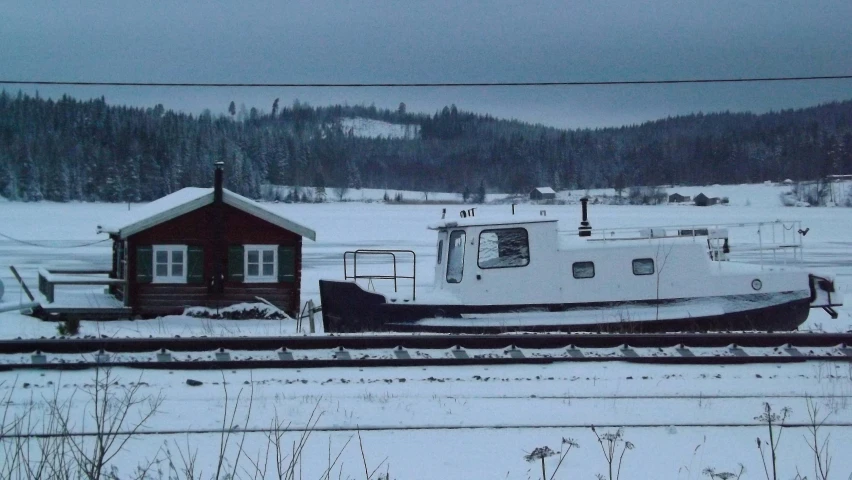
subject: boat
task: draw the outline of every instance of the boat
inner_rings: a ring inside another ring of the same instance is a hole
[[[434,286],[426,291],[416,291],[416,269],[402,275],[400,264],[408,257],[416,267],[416,253],[403,250],[357,250],[344,253],[344,280],[319,281],[324,331],[330,332],[419,331],[454,333],[547,332],[621,332],[644,333],[706,331],[786,331],[798,329],[813,308],[822,308],[834,318],[843,300],[831,275],[812,273],[801,267],[802,239],[807,232],[799,222],[770,222],[724,226],[684,226],[594,230],[588,222],[586,198],[582,199],[582,220],[576,231],[559,231],[557,219],[543,215],[531,217],[480,218],[462,211],[459,219],[441,221],[428,227],[437,232]],[[757,234],[756,241],[734,246],[730,238],[730,229],[739,226]],[[365,270],[376,257],[385,258],[394,271],[381,274]],[[373,292],[377,281],[392,280],[395,293]],[[411,291],[398,292],[400,281],[411,282]],[[734,259],[738,256],[757,259],[754,263]]]

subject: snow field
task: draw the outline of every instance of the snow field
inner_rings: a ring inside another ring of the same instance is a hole
[[[335,452],[359,429],[372,467],[387,457],[393,478],[507,478],[527,478],[528,466],[521,457],[536,447],[546,445],[557,450],[562,437],[577,439],[582,448],[570,454],[561,478],[589,477],[605,468],[589,425],[597,425],[602,432],[625,426],[625,438],[637,446],[625,456],[625,478],[699,478],[700,470],[710,465],[725,470],[743,462],[751,478],[761,478],[760,458],[754,444],[756,436],[766,437],[766,430],[754,418],[762,412],[762,402],[769,401],[775,410],[791,407],[790,423],[808,423],[804,396],[810,396],[829,416],[824,434],[830,433],[835,472],[852,470],[852,459],[842,453],[852,439],[852,408],[852,371],[846,362],[782,366],[674,367],[607,364],[489,367],[397,368],[353,369],[162,372],[116,369],[110,374],[121,386],[143,381],[140,395],[164,394],[162,413],[152,418],[144,431],[155,434],[136,437],[118,464],[123,472],[145,457],[152,458],[165,441],[191,444],[208,470],[215,461],[220,439],[213,431],[221,429],[226,406],[223,387],[229,391],[227,427],[237,425],[236,432],[268,428],[275,414],[295,429],[303,429],[315,408],[319,414],[303,460],[305,478],[318,477],[327,464],[328,447]],[[36,409],[44,408],[38,398],[51,398],[56,391],[61,402],[70,398],[77,429],[89,432],[83,422],[88,400],[77,388],[92,384],[92,372],[17,372],[14,392],[8,382],[0,388],[0,396],[11,395],[11,402],[19,412],[35,399]],[[803,427],[789,430],[781,443],[780,465],[786,473],[811,467]],[[344,450],[344,473],[358,479],[360,453],[356,442]],[[245,450],[253,455],[264,450],[267,442],[263,432],[247,433]],[[187,377],[204,382],[199,387],[185,385]],[[228,457],[233,461],[237,454],[233,446]],[[287,446],[298,434],[287,435]],[[247,419],[250,397],[252,414]]]
[[[151,420],[148,430],[207,430],[221,428],[224,409],[223,378],[227,383],[231,407],[240,388],[243,401],[254,384],[253,416],[245,423],[246,404],[241,403],[236,414],[240,429],[268,427],[275,412],[298,427],[304,425],[315,406],[323,414],[303,456],[303,478],[318,478],[328,463],[329,441],[334,454],[358,428],[379,427],[361,433],[370,468],[387,458],[392,478],[537,478],[539,465],[525,462],[522,455],[544,444],[557,451],[562,437],[576,438],[582,448],[569,454],[557,478],[591,478],[606,468],[591,430],[576,425],[625,425],[625,437],[637,446],[625,455],[622,479],[661,478],[698,479],[706,466],[732,471],[742,462],[748,471],[742,478],[764,478],[754,438],[767,435],[755,420],[766,400],[776,409],[792,407],[791,422],[807,422],[804,396],[811,396],[835,424],[852,424],[852,377],[847,363],[697,367],[586,363],[578,365],[349,370],[345,369],[163,372],[119,369],[113,372],[123,385],[142,381],[142,394],[164,393],[162,412]],[[435,234],[424,226],[440,219],[444,207],[449,220],[473,205],[394,205],[347,202],[323,204],[266,204],[286,216],[317,231],[318,242],[304,241],[302,300],[317,300],[319,278],[342,278],[342,252],[359,248],[399,248],[417,252],[417,291],[431,285],[435,258]],[[681,206],[589,206],[592,227],[704,224],[800,219],[810,230],[805,239],[805,266],[836,273],[839,289],[852,299],[852,209],[834,208],[791,209],[775,204],[777,187],[733,187],[742,197],[704,189],[706,195],[731,197],[732,205],[704,208]],[[0,277],[7,287],[3,302],[17,301],[23,296],[7,267],[14,264],[34,290],[39,266],[109,267],[109,242],[77,248],[72,246],[103,239],[94,233],[98,223],[127,211],[127,204],[29,204],[5,202],[0,207],[0,233],[28,242],[60,248],[44,248],[0,238]],[[148,321],[82,322],[82,334],[115,336],[278,335],[295,331],[291,322],[208,320],[176,316]],[[71,372],[24,371],[0,373],[0,399],[10,395],[10,411],[24,414],[31,404],[40,410],[55,391],[65,400],[75,392],[72,411],[76,429],[85,430],[85,396],[76,389],[92,384],[93,371]],[[116,462],[121,472],[129,472],[143,457],[153,457],[167,440],[173,453],[188,441],[209,473],[220,443],[218,433],[135,436]],[[779,459],[784,478],[793,478],[796,466],[811,477],[812,458],[802,436],[807,432],[797,427],[784,434]],[[55,326],[14,312],[0,313],[0,338],[54,336]],[[852,457],[842,454],[852,443],[852,428],[826,427],[834,460],[833,469],[842,479],[852,471]],[[560,220],[562,230],[576,231],[580,218],[579,206],[518,205],[517,213],[537,215],[541,209]],[[815,309],[805,327],[839,332],[852,328],[851,308],[843,307],[836,321]],[[342,453],[343,477],[360,478],[364,472],[356,437]],[[253,453],[267,447],[263,432],[247,434],[245,451]],[[476,206],[477,217],[510,213],[509,205]],[[201,380],[203,386],[188,387],[186,378]],[[297,435],[286,435],[287,446]],[[243,458],[239,468],[251,466]]]

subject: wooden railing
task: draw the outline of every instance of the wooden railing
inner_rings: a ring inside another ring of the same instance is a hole
[[[106,275],[112,272],[110,270],[88,269],[76,269],[54,268],[49,270],[46,268],[39,268],[39,277],[38,282],[40,291],[50,303],[55,302],[55,285],[104,285],[108,286],[117,285],[123,285],[126,280],[113,278],[97,277],[92,275]]]

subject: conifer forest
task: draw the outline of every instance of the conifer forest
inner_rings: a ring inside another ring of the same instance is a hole
[[[0,93],[0,196],[13,200],[137,202],[150,201],[187,186],[211,186],[214,161],[225,161],[227,188],[255,199],[264,184],[337,188],[378,188],[462,193],[484,188],[496,192],[525,192],[536,186],[578,189],[643,185],[754,183],[769,180],[813,180],[832,174],[852,174],[852,101],[836,102],[803,109],[765,113],[699,113],[615,128],[565,130],[465,112],[451,105],[433,114],[407,113],[404,103],[392,111],[369,106],[342,106],[316,107],[295,102],[286,107],[273,98],[269,110],[245,109],[226,99],[220,107],[227,113],[195,115],[167,110],[163,105],[141,108],[107,104],[103,98],[83,101],[65,96],[57,100],[4,91]],[[348,118],[365,118],[411,127],[412,134],[399,138],[368,138],[356,135],[341,120]]]

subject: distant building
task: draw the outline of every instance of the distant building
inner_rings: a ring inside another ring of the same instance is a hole
[[[551,200],[556,198],[556,192],[552,188],[548,187],[537,187],[530,192],[530,200]]]
[[[713,204],[712,202],[711,204],[711,199],[702,193],[697,194],[694,199],[694,204],[697,206],[708,206]]]
[[[669,203],[678,203],[689,202],[691,199],[691,197],[678,194],[679,193],[670,194],[668,199]]]

